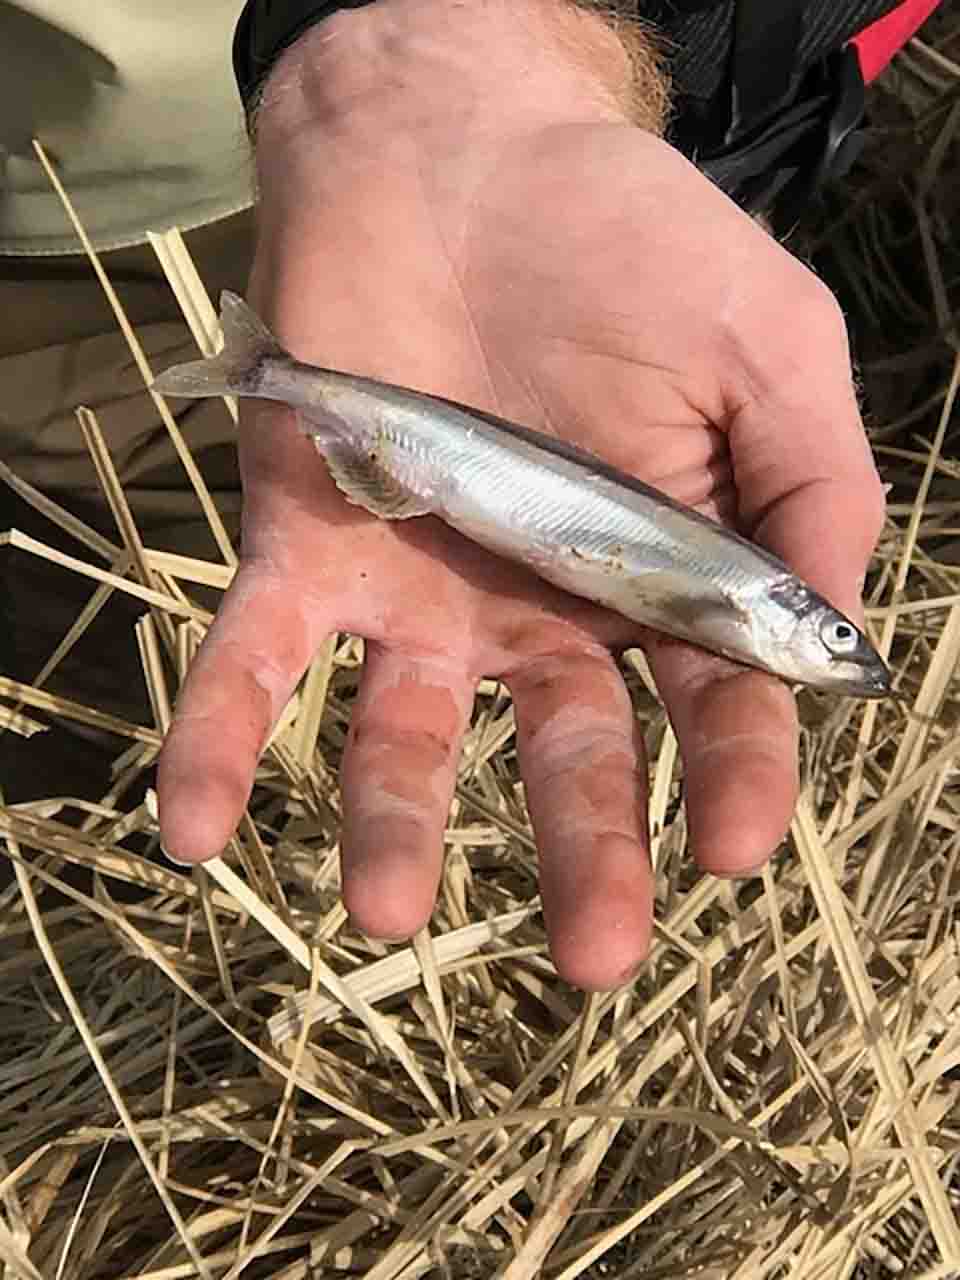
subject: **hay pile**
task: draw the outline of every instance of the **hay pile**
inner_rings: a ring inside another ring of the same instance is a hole
[[[0,677],[0,722],[8,738],[81,725],[114,742],[113,782],[96,804],[68,795],[0,807],[0,847],[16,873],[0,897],[4,1022],[0,1054],[0,1253],[7,1277],[298,1280],[352,1273],[372,1280],[695,1276],[757,1280],[956,1275],[960,1266],[960,794],[959,466],[949,455],[959,368],[954,317],[960,290],[960,29],[941,16],[874,96],[879,135],[863,164],[804,245],[851,311],[879,452],[893,489],[888,524],[868,587],[870,626],[893,664],[906,704],[838,702],[803,694],[806,784],[788,846],[759,880],[733,885],[698,874],[687,857],[675,741],[634,654],[625,661],[650,752],[658,927],[649,965],[631,989],[585,998],[556,981],[538,911],[534,850],[518,786],[511,705],[495,682],[481,687],[450,822],[442,895],[431,926],[409,946],[382,947],[350,930],[338,898],[336,773],[363,652],[346,636],[320,654],[266,750],[249,814],[224,858],[180,875],[159,855],[150,775],[180,679],[211,617],[196,588],[224,590],[233,565],[172,556],[142,544],[92,413],[79,418],[120,531],[112,544],[21,484],[19,491],[86,548],[74,558],[13,531],[6,542],[91,580],[91,602],[32,686]],[[140,726],[45,692],[45,680],[106,600],[120,593],[144,606],[135,630],[154,721]],[[209,348],[212,313],[175,234],[155,243],[202,346]]]

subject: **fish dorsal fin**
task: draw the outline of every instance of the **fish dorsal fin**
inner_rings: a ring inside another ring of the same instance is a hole
[[[315,444],[321,454],[336,485],[350,503],[360,506],[380,518],[393,520],[406,519],[427,514],[429,509],[422,500],[411,494],[390,472],[383,462],[383,451],[390,445],[379,437],[373,447],[365,450],[314,438]]]

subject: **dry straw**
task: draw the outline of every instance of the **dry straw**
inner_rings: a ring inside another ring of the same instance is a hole
[[[81,545],[79,557],[13,529],[2,534],[8,557],[37,556],[90,581],[91,598],[31,686],[0,677],[0,723],[6,745],[69,725],[115,745],[110,791],[96,798],[62,795],[0,806],[0,845],[15,873],[0,897],[4,1021],[0,1113],[0,1262],[17,1280],[366,1277],[371,1280],[698,1276],[739,1280],[952,1276],[960,1272],[960,763],[960,496],[953,415],[959,375],[954,311],[960,294],[960,30],[944,19],[908,50],[875,98],[883,129],[863,168],[826,211],[808,246],[852,312],[880,457],[892,487],[888,522],[868,584],[869,623],[892,662],[903,701],[866,706],[803,694],[805,786],[789,842],[760,880],[732,885],[698,874],[687,857],[676,745],[638,653],[623,663],[649,747],[658,926],[648,966],[630,989],[585,999],[555,978],[538,909],[534,852],[516,767],[512,707],[495,681],[481,685],[446,838],[445,878],[432,924],[407,946],[383,947],[353,931],[339,902],[337,767],[362,656],[357,640],[337,636],[319,652],[266,749],[249,811],[223,858],[181,875],[159,855],[150,775],[179,683],[210,620],[207,593],[228,587],[236,560],[185,436],[158,402],[222,558],[208,563],[144,544],[94,414],[78,407],[78,421],[117,527],[111,541],[3,467],[1,479]],[[117,592],[143,607],[133,633],[153,716],[141,726],[46,690],[48,679]],[[151,239],[201,350],[219,342],[214,312],[179,234]],[[41,153],[146,379],[147,360],[47,158]]]

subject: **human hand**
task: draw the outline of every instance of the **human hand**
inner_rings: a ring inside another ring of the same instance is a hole
[[[625,59],[603,22],[554,0],[463,6],[448,0],[384,0],[325,22],[302,39],[274,71],[259,122],[260,221],[250,300],[299,358],[442,394],[570,439],[764,543],[848,615],[859,614],[859,584],[882,520],[883,496],[859,420],[841,315],[815,278],[660,139],[625,121]],[[356,925],[377,937],[404,938],[429,919],[441,871],[442,837],[477,678],[502,677],[515,699],[519,759],[540,854],[542,896],[553,956],[561,975],[584,988],[609,988],[630,977],[649,945],[653,900],[646,825],[646,769],[629,699],[609,649],[642,642],[682,750],[691,847],[701,868],[725,876],[756,870],[782,838],[795,805],[797,724],[791,691],[774,678],[642,630],[481,551],[432,518],[386,524],[345,503],[284,406],[245,408],[239,438],[245,495],[243,564],[186,682],[161,761],[159,788],[163,844],[178,859],[199,861],[221,852],[246,804],[258,756],[277,716],[325,635],[343,629],[366,637],[366,661],[342,766],[344,900]]]

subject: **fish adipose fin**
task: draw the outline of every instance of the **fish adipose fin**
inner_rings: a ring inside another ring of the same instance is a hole
[[[386,441],[378,440],[374,448],[366,452],[313,438],[336,485],[350,503],[358,506],[383,519],[400,520],[428,514],[429,508],[397,481],[384,464],[382,458],[383,449],[390,448]]]
[[[287,354],[266,327],[241,297],[229,291],[222,291],[220,317],[224,340],[224,346],[217,355],[203,360],[177,365],[161,373],[152,384],[154,390],[164,395],[191,397],[208,397],[229,394],[256,394],[262,362],[268,356],[281,357]]]

